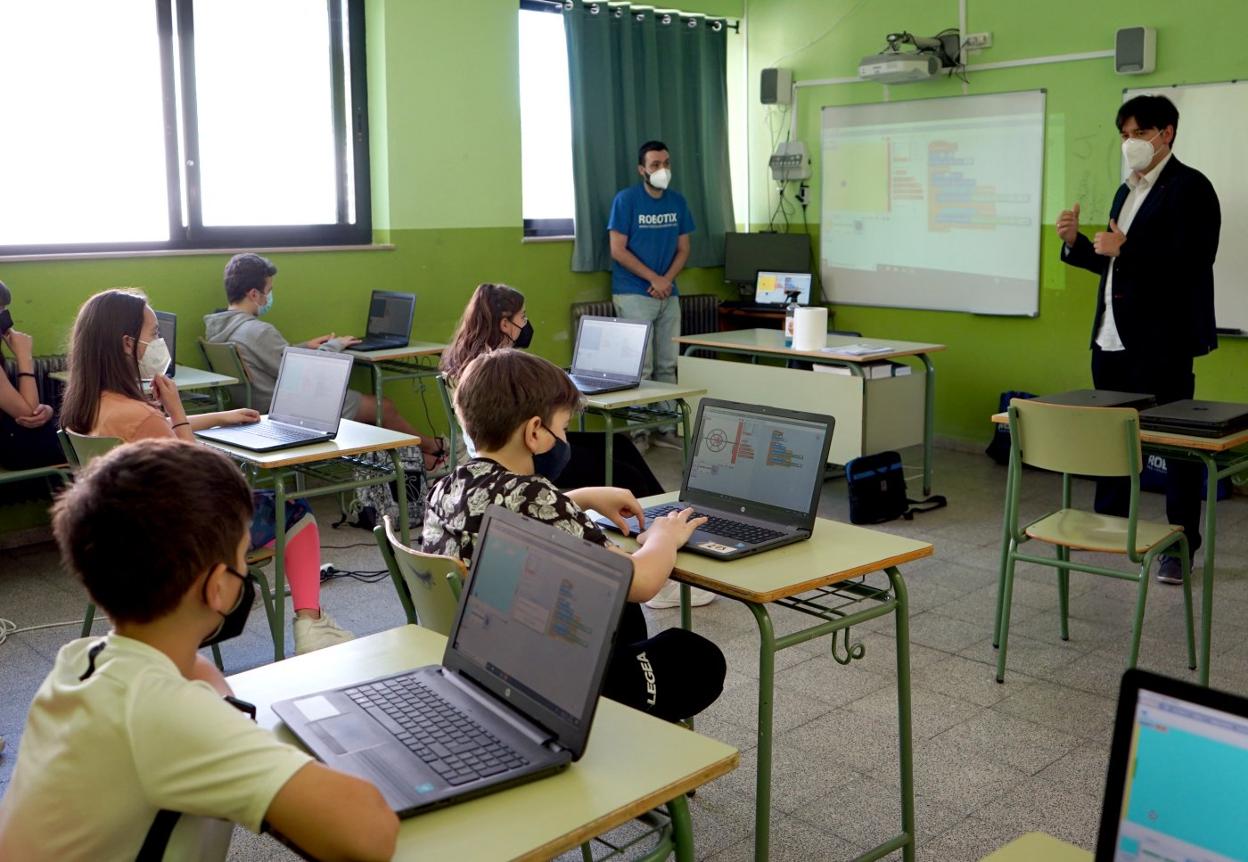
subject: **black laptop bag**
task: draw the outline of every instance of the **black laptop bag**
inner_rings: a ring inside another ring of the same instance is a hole
[[[921,501],[908,499],[901,456],[895,450],[854,458],[845,467],[849,491],[850,521],[855,524],[878,524],[902,517],[910,521],[914,514],[933,510],[944,506],[948,503],[944,495],[934,495]]]

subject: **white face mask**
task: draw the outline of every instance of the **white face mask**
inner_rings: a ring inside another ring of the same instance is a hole
[[[1157,139],[1159,133],[1151,139],[1147,140],[1136,138],[1129,138],[1122,142],[1122,152],[1125,160],[1130,169],[1137,172],[1143,171],[1153,159],[1155,152],[1152,141]]]
[[[650,185],[660,190],[664,190],[668,188],[671,180],[671,169],[662,168],[649,174],[648,180]]]
[[[139,342],[147,346],[144,352],[138,360],[140,375],[143,379],[150,379],[165,373],[172,361],[166,344],[163,338],[159,337],[149,342]]]

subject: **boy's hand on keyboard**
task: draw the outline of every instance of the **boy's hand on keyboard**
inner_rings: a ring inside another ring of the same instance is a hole
[[[625,489],[614,487],[587,487],[568,492],[567,496],[583,509],[593,509],[608,519],[619,528],[626,537],[632,533],[628,518],[636,517],[639,531],[645,529],[645,516],[644,509],[633,494]]]
[[[683,510],[670,512],[665,516],[654,519],[649,528],[636,537],[639,544],[644,546],[647,542],[656,537],[672,541],[676,548],[683,547],[697,528],[706,524],[709,519],[705,516],[695,516],[694,511],[691,507]]]

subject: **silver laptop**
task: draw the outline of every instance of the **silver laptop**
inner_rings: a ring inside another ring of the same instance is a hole
[[[257,422],[245,425],[216,427],[196,432],[197,437],[254,451],[264,452],[333,439],[337,434],[353,361],[351,356],[343,353],[288,347],[284,351],[269,412]]]
[[[812,532],[834,424],[832,416],[705,398],[699,402],[692,454],[687,465],[678,502],[648,508],[645,512],[647,523],[674,510],[693,507],[696,513],[709,516],[709,522],[695,531],[684,549],[719,559],[733,559],[808,539]],[[596,521],[605,528],[619,529],[602,517]]]
[[[587,315],[580,318],[570,376],[573,382],[582,393],[590,395],[635,388],[640,385],[651,329],[650,322]]]
[[[364,340],[350,349],[358,351],[369,351],[408,346],[414,317],[415,294],[375,290],[371,294],[369,311]]]
[[[607,664],[632,577],[631,560],[553,527],[495,506],[485,511],[473,562],[441,663],[359,684],[275,703],[272,709],[319,759],[331,766],[373,782],[400,817],[468,799],[555,773],[584,754]]]
[[[1244,813],[1248,807],[1248,698],[1135,669],[1126,671],[1121,684],[1095,856],[1096,862],[1156,862],[1175,859],[1185,862],[1225,862],[1248,859],[1248,828]]]

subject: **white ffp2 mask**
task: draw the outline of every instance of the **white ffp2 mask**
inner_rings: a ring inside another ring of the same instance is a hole
[[[138,361],[140,374],[143,379],[150,379],[165,373],[172,361],[166,344],[162,336],[149,342],[139,342],[146,345],[146,349]]]
[[[670,183],[672,174],[670,169],[663,168],[655,171],[649,175],[649,184],[660,190],[666,190]]]
[[[1122,142],[1122,152],[1127,165],[1132,171],[1139,172],[1143,171],[1153,159],[1155,152],[1152,142],[1159,136],[1155,134],[1152,139],[1146,140],[1138,138],[1129,138]]]

